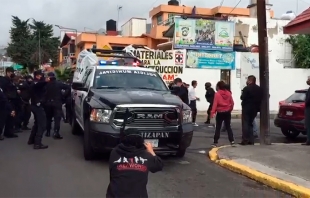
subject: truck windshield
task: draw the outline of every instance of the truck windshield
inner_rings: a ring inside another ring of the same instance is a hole
[[[167,87],[164,82],[159,75],[155,72],[135,70],[121,70],[103,69],[99,69],[96,71],[94,83],[93,87],[97,88],[98,89],[115,89],[120,88],[133,89],[137,89],[165,91],[169,91]]]

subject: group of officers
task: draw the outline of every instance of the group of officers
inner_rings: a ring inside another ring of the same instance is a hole
[[[52,72],[45,74],[42,70],[38,70],[33,73],[33,76],[24,76],[24,77],[16,75],[14,70],[12,67],[8,67],[5,72],[5,76],[0,76],[0,103],[2,107],[0,107],[0,140],[4,140],[4,138],[15,138],[19,136],[15,134],[27,130],[31,130],[28,142],[29,145],[33,145],[33,149],[45,149],[49,147],[41,143],[44,132],[47,137],[51,136],[52,122],[54,122],[53,131],[53,137],[56,139],[61,139],[63,138],[60,133],[60,123],[62,118],[64,118],[62,108],[64,102],[66,106],[66,115],[65,122],[71,122],[71,90],[69,82],[65,83],[58,81],[54,73]],[[31,112],[33,113],[34,121],[32,128],[27,127],[31,116]]]

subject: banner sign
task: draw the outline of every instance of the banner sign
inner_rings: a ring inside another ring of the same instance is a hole
[[[234,22],[225,21],[221,21],[201,19],[183,19],[177,16],[175,19],[174,44],[174,49],[195,49],[206,50],[229,51],[233,51],[234,38],[235,30],[235,26]]]
[[[178,77],[181,73],[182,75],[185,64],[185,59],[186,51],[184,50],[170,50],[166,51],[158,50],[136,49],[131,52],[139,59],[142,60],[143,63],[145,67],[153,69],[157,71],[161,76],[164,81],[168,84]]]
[[[234,70],[235,68],[235,52],[228,52],[212,51],[206,52],[208,51],[188,50],[187,51],[187,55],[186,68],[205,69],[223,69]]]
[[[260,84],[259,73],[259,54],[257,53],[246,52],[242,52],[240,56],[241,75],[240,84],[240,88],[243,89],[246,85],[247,80],[248,76],[253,75],[256,77],[256,84],[258,85]]]

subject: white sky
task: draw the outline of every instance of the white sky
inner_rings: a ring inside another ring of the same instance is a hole
[[[88,1],[77,0],[1,0],[0,9],[0,46],[6,46],[9,40],[9,32],[11,24],[11,16],[15,15],[24,20],[30,18],[34,18],[39,21],[43,21],[50,24],[57,24],[65,27],[74,28],[83,31],[85,27],[89,31],[95,31],[105,27],[106,21],[110,19],[117,20],[117,6],[119,5],[123,7],[120,13],[120,20],[119,24],[121,25],[132,17],[139,17],[148,18],[148,14],[150,9],[159,5],[160,4],[166,4],[169,0],[132,0],[128,1],[120,0],[86,0]],[[280,17],[284,12],[291,10],[294,12],[299,14],[310,6],[310,0],[269,0],[273,5],[273,10],[275,11],[276,17]],[[220,0],[182,0],[181,4],[190,6],[203,7],[214,7],[220,5]],[[224,0],[223,6],[229,6],[234,7],[239,0]],[[242,0],[238,7],[245,7],[249,4],[249,0]],[[55,27],[54,32],[56,36],[60,35],[59,29]]]

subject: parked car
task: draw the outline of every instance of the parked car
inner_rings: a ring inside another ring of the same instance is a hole
[[[294,139],[295,138],[301,133],[306,136],[305,122],[305,118],[304,114],[305,108],[305,101],[307,89],[302,89],[304,90],[297,90],[289,97],[285,100],[279,102],[279,111],[277,117],[274,121],[275,126],[281,128],[283,135],[290,139]]]

